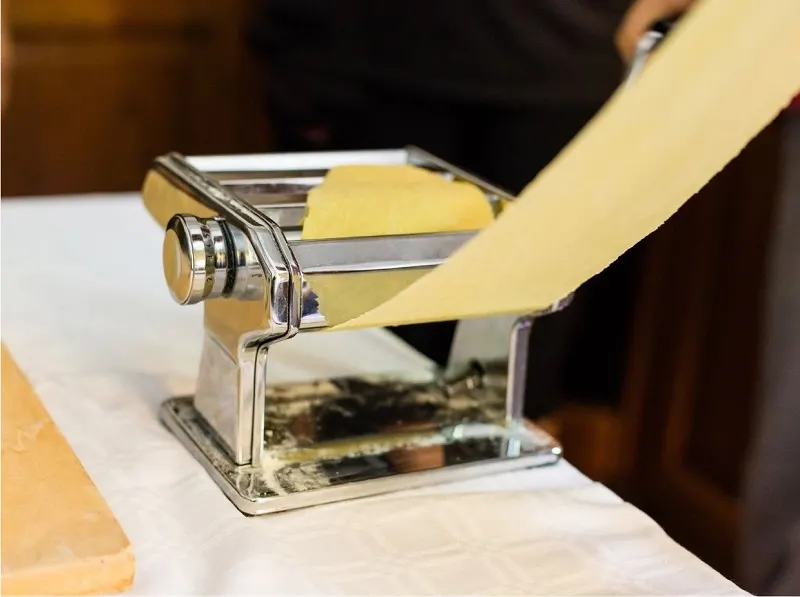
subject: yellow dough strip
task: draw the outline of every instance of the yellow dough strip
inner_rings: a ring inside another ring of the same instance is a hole
[[[636,82],[615,95],[588,126],[573,141],[494,222],[443,264],[376,308],[333,329],[349,329],[534,311],[566,296],[660,226],[742,150],[788,103],[800,89],[800,0],[701,0],[671,33]]]
[[[492,207],[479,187],[463,182],[449,182],[438,175],[421,168],[402,166],[341,166],[330,170],[322,184],[309,191],[307,202],[307,212],[302,231],[303,239],[341,238],[468,231],[483,229],[494,221],[494,214]]]

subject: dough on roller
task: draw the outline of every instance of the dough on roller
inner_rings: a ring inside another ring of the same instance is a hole
[[[497,220],[443,264],[382,305],[334,329],[370,327],[535,311],[569,294],[666,221],[764,129],[800,90],[800,0],[700,0],[675,28],[634,83],[620,90],[594,119]],[[417,218],[413,210],[397,209],[398,217]],[[340,218],[361,216],[344,211]],[[491,272],[489,278],[473,272]]]
[[[482,229],[494,221],[494,213],[491,205],[481,190],[470,183],[448,181],[436,174],[414,166],[343,166],[330,169],[323,183],[311,190],[307,199],[307,211],[302,230],[302,239],[322,239],[464,231]]]

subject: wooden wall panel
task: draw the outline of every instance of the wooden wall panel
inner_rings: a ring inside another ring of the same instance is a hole
[[[627,385],[623,405],[625,494],[663,525],[673,537],[726,575],[734,576],[739,520],[740,487],[756,408],[767,259],[780,173],[781,127],[780,119],[755,139],[745,151],[648,241],[648,255],[637,309]]]
[[[136,24],[162,25],[169,23],[180,25],[190,20],[205,22],[219,14],[219,5],[224,4],[202,0],[134,1],[113,0],[12,0],[8,0],[8,14],[17,29],[31,29],[40,30],[89,27],[96,29],[106,29],[117,26]]]
[[[152,158],[171,149],[189,154],[227,153],[263,150],[266,145],[266,128],[254,82],[260,76],[242,43],[241,30],[249,7],[247,1],[175,0],[145,3],[139,0],[12,0],[8,10],[15,52],[11,100],[3,121],[2,191],[4,196],[19,195],[127,191],[138,189]]]

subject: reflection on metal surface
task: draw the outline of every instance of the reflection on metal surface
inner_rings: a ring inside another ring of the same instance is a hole
[[[524,427],[521,417],[527,339],[533,316],[460,321],[449,367],[423,384],[409,382],[400,377],[333,379],[315,384],[280,386],[269,381],[269,348],[300,333],[323,329],[360,314],[399,293],[427,271],[439,265],[476,233],[458,233],[305,241],[298,238],[307,194],[335,164],[407,163],[426,168],[452,180],[467,180],[480,188],[496,213],[514,197],[420,150],[411,148],[402,151],[322,153],[185,159],[174,153],[158,159],[146,180],[142,198],[148,210],[166,230],[163,251],[164,274],[172,296],[181,304],[204,303],[205,337],[195,397],[169,400],[162,410],[163,420],[199,459],[231,499],[244,513],[260,514],[556,461],[561,452],[556,443],[542,432]],[[557,311],[570,303],[568,297],[536,315]]]
[[[658,22],[640,38],[635,49],[634,57],[629,65],[624,80],[625,85],[631,84],[638,78],[652,54],[655,50],[662,42],[674,25],[674,21],[667,20]]]
[[[468,478],[479,475],[555,463],[562,453],[557,443],[540,430],[505,420],[505,386],[495,384],[502,376],[485,376],[477,366],[466,378],[450,383],[413,384],[384,379],[345,379],[270,388],[266,395],[264,451],[260,465],[235,466],[204,418],[198,414],[190,397],[169,400],[162,409],[162,419],[203,463],[237,507],[248,515],[268,513]]]

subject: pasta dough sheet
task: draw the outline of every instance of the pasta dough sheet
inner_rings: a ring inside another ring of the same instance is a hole
[[[342,322],[346,322],[362,314],[368,309],[386,302],[417,281],[425,274],[426,270],[420,269],[405,269],[407,270],[328,275],[323,273],[307,277],[310,286],[316,295],[329,326],[334,326]]]
[[[307,239],[341,238],[480,230],[495,220],[492,206],[478,187],[467,182],[451,182],[432,172],[411,166],[342,166],[330,170],[322,184],[311,190],[307,199],[307,214],[303,223],[302,238]]]
[[[634,84],[618,91],[596,117],[493,223],[443,264],[374,309],[335,328],[340,329],[381,326],[535,311],[569,294],[666,221],[768,125],[800,89],[800,0],[700,0],[668,37]],[[443,191],[439,206],[429,199],[434,188],[410,180],[387,193],[387,181],[366,180],[357,188],[332,180],[330,188],[310,197],[308,237],[387,234],[386,229],[401,222],[404,231],[421,232],[417,219],[440,231],[450,197]],[[368,201],[365,189],[385,195],[385,202]]]

